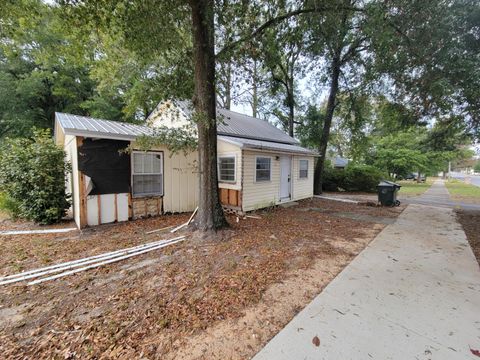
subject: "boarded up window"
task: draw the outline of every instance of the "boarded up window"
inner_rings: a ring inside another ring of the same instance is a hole
[[[299,179],[308,178],[308,160],[299,160]]]
[[[132,195],[136,197],[145,196],[163,195],[163,160],[162,153],[152,152],[132,152],[132,189],[133,187]]]
[[[219,157],[219,180],[222,181],[231,182],[235,182],[235,157],[233,156],[225,156],[223,157]]]
[[[78,167],[81,172],[91,178],[93,188],[89,195],[124,193],[130,192],[130,156],[123,151],[128,147],[129,142],[125,141],[102,139],[95,140],[87,138],[78,149]]]
[[[271,158],[269,157],[257,157],[256,160],[256,181],[270,181],[271,177]]]

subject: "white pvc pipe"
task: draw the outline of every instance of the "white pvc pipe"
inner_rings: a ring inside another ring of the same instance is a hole
[[[314,195],[315,198],[319,198],[322,199],[335,201],[347,203],[351,203],[358,204],[359,202],[359,201],[348,199],[342,199],[337,197],[333,197],[320,195]]]
[[[181,236],[173,239],[163,240],[130,248],[124,249],[109,253],[102,254],[88,258],[61,264],[53,265],[49,267],[34,270],[2,278],[0,282],[0,285],[4,285],[29,279],[78,267],[123,255],[124,254],[134,253],[141,250],[169,243],[176,240],[185,238],[185,236]]]
[[[12,235],[31,234],[40,234],[57,233],[61,233],[73,231],[78,230],[77,228],[64,228],[60,229],[49,229],[29,230],[8,231],[0,231],[0,235]]]
[[[123,253],[124,252],[130,250],[138,249],[142,248],[146,246],[153,245],[160,243],[166,239],[162,239],[157,241],[145,244],[138,245],[133,247],[122,249],[93,256],[88,257],[66,262],[61,263],[45,267],[10,275],[0,278],[0,282],[1,281],[11,278],[20,277],[34,273],[48,270],[69,265],[80,263],[91,260],[96,259],[102,258],[106,256]],[[175,238],[170,240],[177,239]]]
[[[190,224],[198,209],[198,206],[197,206],[191,215],[189,219],[186,223],[180,225],[170,231],[172,233],[176,232],[177,231]]]
[[[135,256],[139,255],[171,245],[186,240],[184,239],[180,239],[178,240],[172,241],[167,244],[162,244],[155,247],[150,248],[131,254],[119,257],[114,258],[103,262],[97,263],[81,268],[72,270],[65,272],[52,276],[45,278],[35,280],[26,284],[29,286],[38,284],[47,281],[56,279],[83,271],[102,266],[108,264],[126,259]]]

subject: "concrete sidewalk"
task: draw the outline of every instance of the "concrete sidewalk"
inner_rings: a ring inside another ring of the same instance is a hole
[[[444,180],[437,180],[425,193],[417,197],[414,197],[402,199],[402,202],[409,204],[419,204],[424,205],[441,207],[456,208],[468,210],[480,210],[480,205],[474,204],[465,203],[457,201],[453,201],[450,199],[450,195],[447,189],[444,184]]]
[[[478,359],[469,349],[480,349],[480,269],[468,244],[464,233],[452,209],[419,205],[409,205],[394,224],[387,226],[361,254],[348,266],[302,311],[255,356],[255,360],[327,359],[331,360],[364,359],[432,359],[437,360]],[[448,195],[442,182],[437,182],[425,196],[443,198]],[[320,342],[319,346],[314,345],[317,336]]]

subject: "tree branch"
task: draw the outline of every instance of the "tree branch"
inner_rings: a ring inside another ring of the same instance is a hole
[[[251,33],[241,37],[237,40],[223,47],[215,56],[217,58],[221,57],[225,53],[234,49],[242,43],[246,41],[250,40],[262,34],[269,28],[278,24],[287,19],[300,15],[312,13],[320,13],[330,11],[346,10],[360,12],[366,11],[362,8],[345,6],[336,7],[334,6],[330,7],[317,7],[301,9],[294,10],[287,13],[268,20],[252,32]]]

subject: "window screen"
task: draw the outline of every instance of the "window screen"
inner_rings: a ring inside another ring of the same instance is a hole
[[[308,178],[308,160],[299,160],[299,178]]]
[[[256,181],[270,181],[271,177],[271,158],[267,157],[257,157],[256,160]]]
[[[150,152],[145,153],[141,152],[135,152],[131,155],[133,156],[132,177],[132,189],[133,196],[163,195],[163,161],[162,154]]]
[[[220,181],[234,182],[235,180],[235,157],[233,156],[230,156],[226,157],[219,157],[219,177]]]

